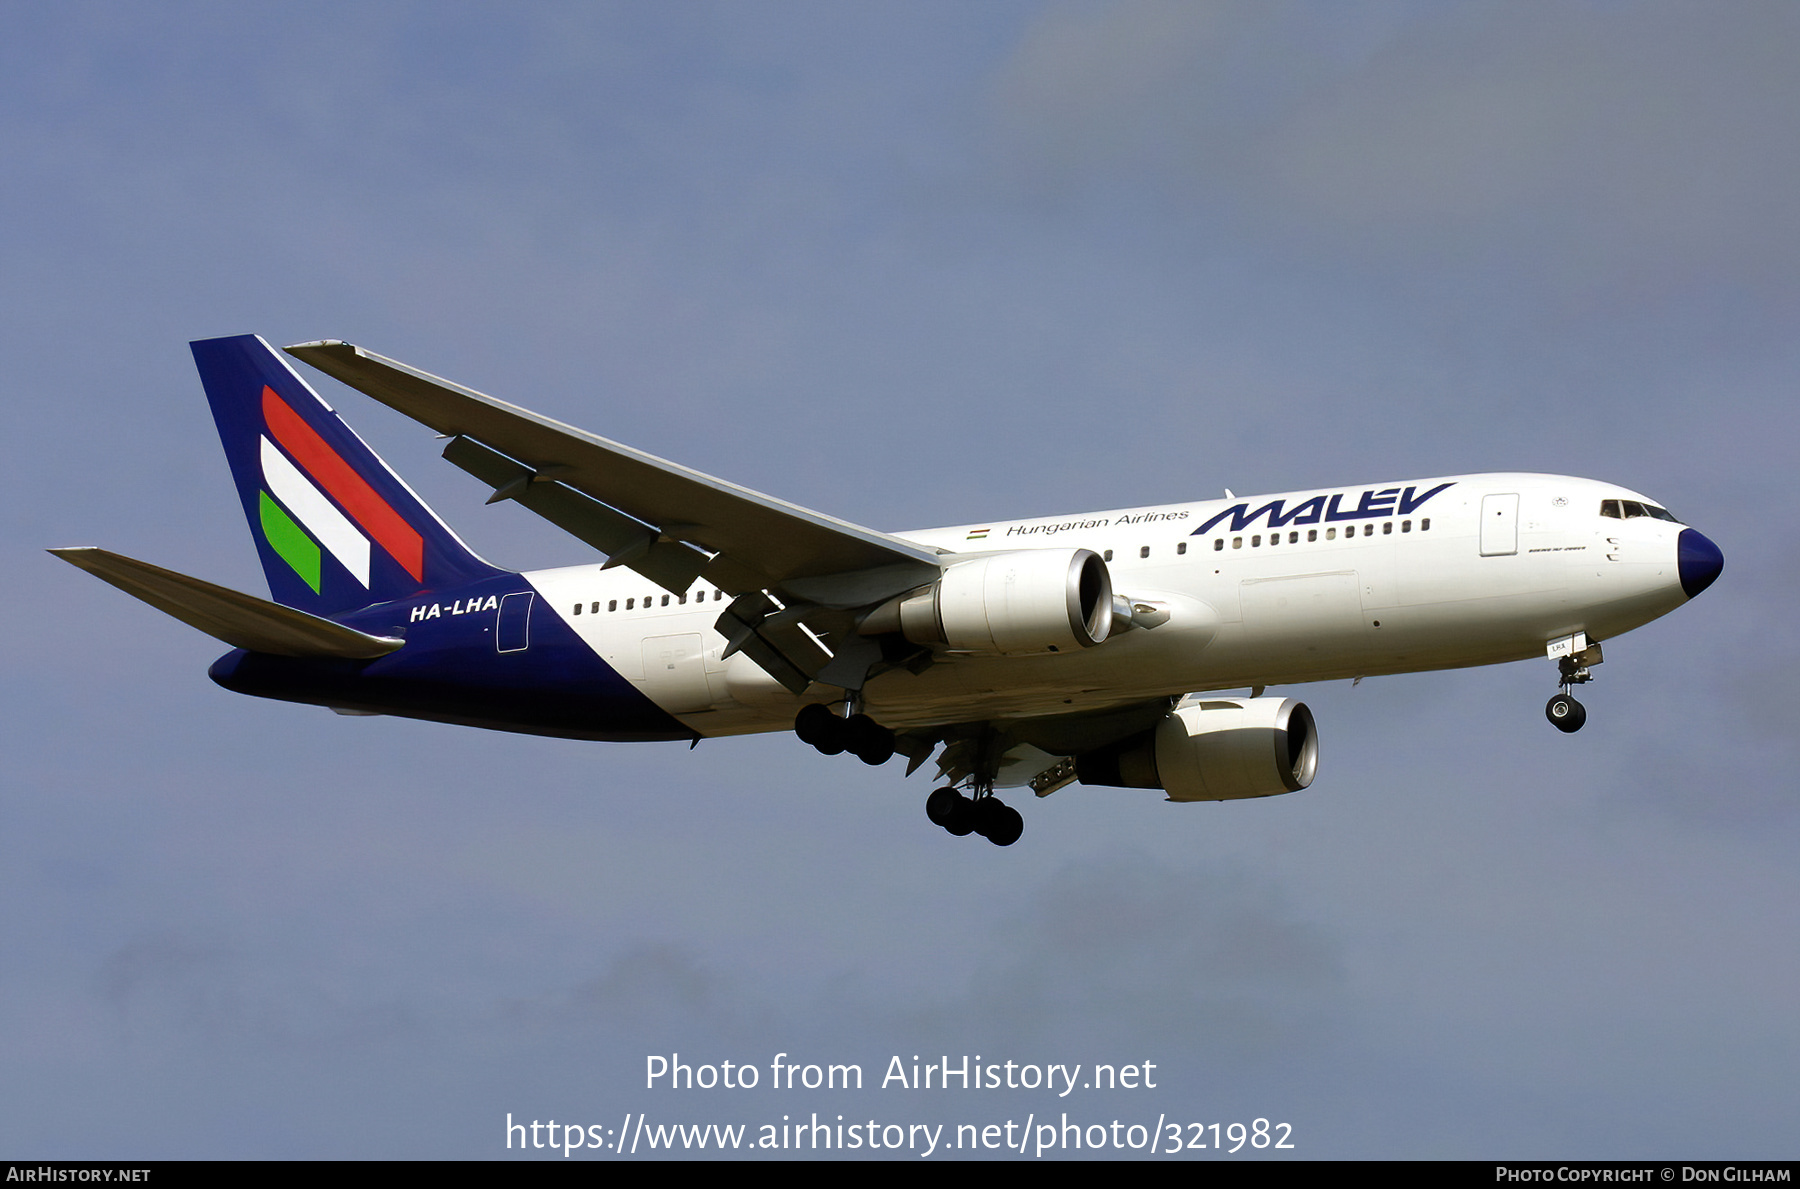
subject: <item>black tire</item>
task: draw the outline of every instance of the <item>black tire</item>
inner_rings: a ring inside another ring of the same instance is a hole
[[[929,819],[933,824],[947,828],[958,812],[958,803],[966,801],[962,794],[952,787],[945,787],[934,791],[928,798],[926,804],[926,812]]]
[[[1586,711],[1581,703],[1567,694],[1558,694],[1550,699],[1545,708],[1546,718],[1563,733],[1573,733],[1580,730],[1586,721]]]
[[[847,748],[866,764],[876,766],[886,763],[895,754],[894,733],[865,715],[859,714],[851,717],[845,726],[848,739]]]
[[[1007,816],[1011,811],[1002,802],[990,795],[975,801],[973,805],[974,831],[990,839],[997,833],[1004,835],[1009,824]]]
[[[846,721],[832,714],[828,721],[823,723],[819,736],[812,744],[821,753],[828,756],[839,755],[847,749],[849,742],[849,732]]]
[[[959,793],[947,820],[943,826],[950,834],[957,836],[965,836],[974,831],[976,823],[975,802]]]
[[[803,707],[796,716],[794,727],[796,735],[805,743],[816,747],[827,731],[832,730],[836,717],[828,707],[822,704],[813,703]]]
[[[1021,814],[1014,808],[1002,806],[995,816],[998,820],[991,824],[985,835],[990,842],[998,846],[1010,846],[1019,839],[1023,832],[1024,822]]]

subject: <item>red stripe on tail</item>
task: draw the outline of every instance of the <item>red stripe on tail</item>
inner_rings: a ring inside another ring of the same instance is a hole
[[[423,538],[271,388],[266,385],[262,391],[263,416],[273,437],[301,467],[331,495],[341,507],[417,581],[423,581]]]

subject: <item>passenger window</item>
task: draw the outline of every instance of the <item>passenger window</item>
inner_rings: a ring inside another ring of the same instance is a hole
[[[686,605],[687,599],[687,594],[684,592],[677,596],[678,602],[681,605]]]
[[[1224,547],[1224,538],[1219,538],[1215,540],[1215,551],[1222,551]]]
[[[1335,527],[1331,528],[1328,528],[1326,532],[1326,540],[1332,540],[1336,539],[1337,531]]]
[[[616,612],[618,608],[617,605],[617,599],[608,601],[608,612]]]
[[[1315,528],[1308,531],[1307,539],[1310,544],[1318,540],[1318,532]]]
[[[1431,522],[1430,518],[1422,518],[1420,525],[1420,530],[1421,532],[1430,530]]]
[[[1144,546],[1140,548],[1140,558],[1147,558],[1150,554],[1150,546]]]
[[[1278,532],[1270,534],[1270,540],[1269,542],[1271,546],[1279,545],[1282,539],[1281,534]]]
[[[1108,549],[1103,552],[1103,560],[1110,563],[1113,559],[1113,550]]]
[[[1289,532],[1289,544],[1298,543],[1299,538],[1299,534],[1297,530]]]
[[[1251,543],[1252,547],[1260,547],[1262,540],[1261,534],[1252,535]]]
[[[665,607],[669,605],[670,596],[666,594],[661,596],[661,605]]]
[[[1187,548],[1187,542],[1178,542],[1176,551],[1178,555],[1185,555]]]
[[[1412,530],[1412,523],[1410,519],[1402,521],[1402,525],[1401,529],[1402,533],[1410,533]]]
[[[1232,541],[1232,549],[1241,549],[1243,546],[1243,537],[1234,537]]]
[[[582,604],[575,604],[573,611],[574,616],[582,614],[583,608]]]
[[[635,598],[628,598],[626,601],[626,609],[630,610],[634,609],[635,603]]]
[[[1383,535],[1391,535],[1393,528],[1393,522],[1391,521],[1384,521],[1382,525],[1382,531]]]

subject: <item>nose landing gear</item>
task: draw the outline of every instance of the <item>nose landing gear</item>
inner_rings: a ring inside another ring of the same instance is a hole
[[[1603,660],[1598,642],[1589,643],[1583,633],[1551,643],[1548,651],[1558,662],[1560,692],[1547,702],[1545,712],[1550,723],[1563,733],[1573,733],[1581,729],[1587,718],[1585,707],[1569,693],[1573,686],[1587,683],[1593,679],[1589,667]]]

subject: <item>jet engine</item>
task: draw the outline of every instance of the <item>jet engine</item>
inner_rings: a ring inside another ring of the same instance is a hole
[[[1172,801],[1222,800],[1268,796],[1304,789],[1311,783],[1317,767],[1317,737],[1313,717],[1304,703],[1284,698],[1189,698],[1178,704],[1157,726],[1105,748],[1076,756],[1077,779],[1082,783],[1118,787],[1163,788]]]
[[[962,651],[1010,656],[1067,652],[1103,643],[1113,629],[1113,596],[1110,575],[1102,558],[1087,549],[1032,549],[977,556],[949,564],[935,583],[888,602],[865,618],[858,630],[867,635],[897,630],[911,642]]]

